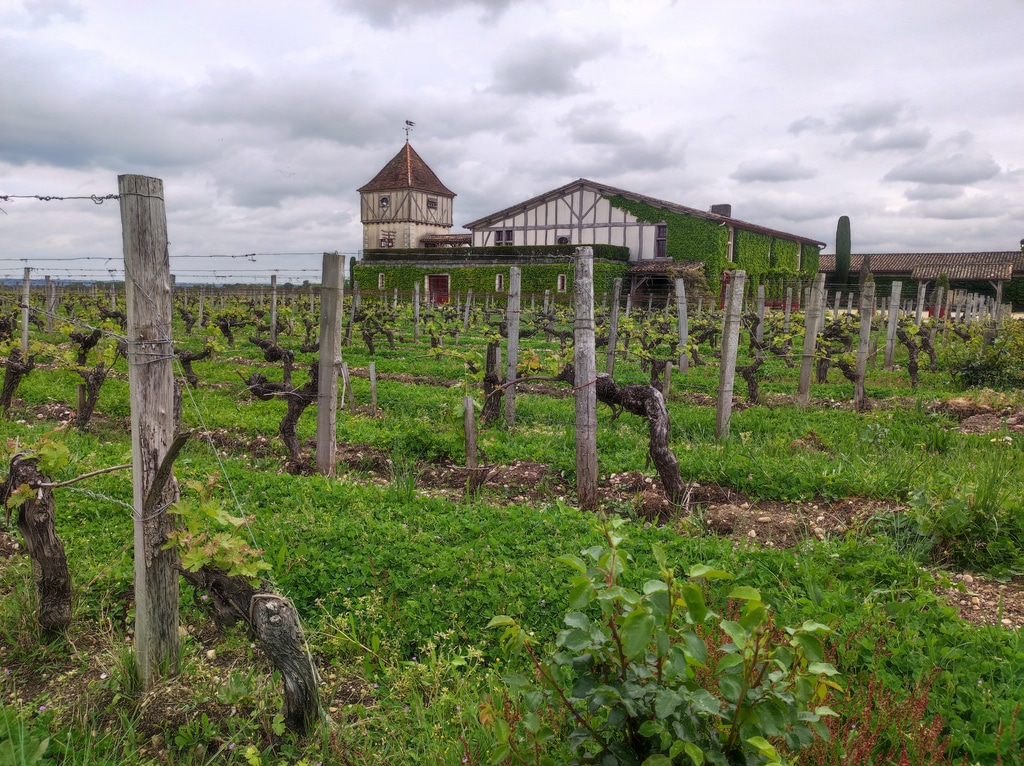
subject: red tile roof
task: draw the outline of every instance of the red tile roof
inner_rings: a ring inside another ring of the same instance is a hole
[[[869,270],[876,275],[898,274],[910,275],[917,269],[921,279],[933,279],[943,270],[952,279],[999,279],[1000,267],[1012,263],[1012,273],[1017,276],[1024,276],[1024,251],[993,251],[968,253],[883,253],[851,255],[851,274],[859,273],[864,256],[870,257]],[[835,272],[835,254],[823,255],[819,259],[819,271],[830,273]],[[959,274],[983,274],[990,271],[997,276],[959,276]],[[939,269],[935,277],[926,276],[934,269]]]
[[[375,191],[388,191],[404,189],[414,189],[453,198],[456,194],[447,188],[407,142],[395,157],[369,182],[357,190],[359,193]]]

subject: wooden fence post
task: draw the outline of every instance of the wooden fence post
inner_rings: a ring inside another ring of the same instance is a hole
[[[323,256],[321,286],[317,416],[316,455],[316,469],[322,475],[333,476],[335,471],[336,436],[338,388],[338,364],[341,342],[341,307],[343,303],[344,291],[340,255],[325,252]]]
[[[785,334],[789,332],[790,324],[791,306],[793,297],[793,288],[787,286],[785,296],[783,333]]]
[[[506,382],[515,380],[517,373],[521,294],[521,270],[518,266],[510,267],[508,296],[506,312],[507,330],[508,334],[507,343],[507,363]],[[514,383],[505,389],[505,418],[507,426],[511,428],[515,422],[515,395],[516,387]]]
[[[375,361],[369,361],[369,376],[371,399],[371,415],[376,417],[377,409],[377,378],[375,365]]]
[[[593,248],[580,246],[576,251],[573,285],[574,295],[574,365],[577,493],[581,510],[593,510],[597,509],[597,483],[598,473],[596,435],[597,429],[596,406],[596,358],[593,297]]]
[[[136,660],[143,688],[148,690],[163,673],[174,675],[177,671],[179,639],[179,582],[177,550],[163,550],[163,543],[176,524],[166,509],[178,499],[178,488],[169,467],[174,458],[174,352],[171,333],[172,307],[166,220],[162,180],[136,175],[118,176],[124,259],[127,314],[127,353],[131,417],[134,536],[135,626]]]
[[[721,346],[721,357],[716,420],[716,439],[728,438],[736,366],[744,287],[746,274],[744,270],[732,271],[732,277],[727,289]]]

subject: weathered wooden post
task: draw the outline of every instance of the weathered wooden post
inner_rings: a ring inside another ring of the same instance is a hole
[[[472,289],[470,288],[467,293],[466,304],[465,302],[463,321],[463,332],[468,333],[470,321],[470,316],[473,293]]]
[[[688,346],[688,314],[684,280],[676,278],[675,283],[675,290],[677,310],[677,324],[679,351],[679,357],[678,362],[681,373],[687,373],[689,361]]]
[[[271,275],[270,288],[271,293],[270,300],[269,339],[273,344],[277,345],[277,274]]]
[[[738,349],[743,296],[746,274],[745,270],[737,270],[732,272],[725,301],[721,347],[721,357],[716,419],[716,439],[728,438]]]
[[[50,275],[44,276],[44,303],[45,331],[50,334],[53,330],[53,326],[54,292]]]
[[[859,412],[864,410],[866,401],[864,381],[866,376],[867,362],[870,345],[875,296],[875,282],[865,282],[860,300],[860,326],[859,339],[855,365],[854,398],[854,409]]]
[[[343,256],[324,252],[322,264],[320,315],[317,409],[316,470],[324,476],[333,476],[335,471],[336,433],[338,394],[338,366],[341,344],[341,308],[344,296],[344,285],[340,260]]]
[[[787,287],[785,294],[784,319],[783,328],[783,333],[785,334],[789,332],[790,326],[790,322],[791,308],[793,296],[793,287]]]
[[[597,506],[597,486],[598,472],[596,438],[597,428],[596,405],[596,358],[593,295],[593,247],[578,247],[576,251],[573,285],[574,297],[574,366],[577,492],[580,508],[586,510],[595,510]]]
[[[815,278],[809,294],[805,300],[806,311],[805,316],[805,333],[796,401],[799,407],[805,407],[809,404],[811,379],[815,357],[816,339],[824,302],[824,273],[818,273]]]
[[[416,281],[413,286],[413,307],[414,329],[413,338],[415,343],[419,341],[420,331],[420,285],[419,281]]]
[[[925,282],[920,282],[918,286],[917,301],[916,305],[915,322],[917,326],[921,326],[923,311],[925,304],[927,285]]]
[[[178,489],[171,470],[174,457],[174,353],[171,332],[172,308],[166,219],[162,180],[136,175],[118,176],[124,259],[127,314],[127,352],[131,421],[134,536],[135,624],[136,660],[143,689],[149,689],[162,674],[174,675],[177,671],[179,640],[178,628],[179,588],[176,550],[162,548],[175,523],[166,509],[178,499]]]
[[[510,267],[508,296],[506,310],[506,317],[508,337],[507,342],[507,362],[506,383],[514,381],[517,375],[520,316],[521,288],[521,271],[519,267]],[[505,420],[508,427],[513,427],[515,423],[515,392],[517,386],[513,383],[505,389]]]
[[[614,279],[613,295],[611,309],[611,315],[609,321],[609,333],[607,349],[605,371],[609,375],[614,375],[615,355],[615,351],[617,343],[617,338],[619,315],[619,308],[621,296],[622,282],[621,278]]]
[[[764,285],[757,285],[756,300],[756,308],[758,320],[759,320],[755,334],[755,339],[757,343],[755,356],[757,360],[762,359],[763,355],[761,348],[763,342],[764,332],[765,300],[765,289]]]
[[[465,445],[466,455],[466,468],[472,471],[478,468],[477,438],[475,418],[474,400],[472,396],[463,396],[463,409]]]
[[[892,284],[892,293],[889,303],[889,310],[886,343],[884,354],[884,369],[887,371],[892,371],[893,367],[896,333],[899,318],[900,296],[902,286],[902,282],[895,280]]]
[[[30,293],[30,281],[31,267],[24,267],[23,286],[21,308],[21,353],[24,360],[28,360],[29,344],[29,319]]]
[[[371,415],[376,417],[377,409],[377,379],[375,365],[375,361],[369,361],[369,376],[371,400]]]

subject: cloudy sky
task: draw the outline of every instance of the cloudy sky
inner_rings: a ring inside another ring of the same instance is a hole
[[[357,190],[396,154],[405,140],[404,121],[415,121],[411,144],[455,193],[455,227],[581,177],[701,209],[730,202],[736,218],[825,241],[832,252],[838,216],[850,215],[855,253],[1015,250],[1024,234],[1024,44],[1024,0],[717,0],[292,0],[0,0],[0,197],[0,266],[0,275],[20,275],[25,265],[59,277],[101,276],[122,266],[118,202],[25,200],[11,195],[83,196],[116,193],[118,173],[144,174],[164,179],[173,271],[183,280],[233,281],[242,276],[317,281],[322,251],[356,254],[362,245]]]

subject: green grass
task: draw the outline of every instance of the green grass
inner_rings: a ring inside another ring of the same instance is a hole
[[[222,500],[246,516],[278,589],[297,605],[325,683],[322,693],[334,724],[301,741],[274,733],[281,685],[239,630],[217,634],[187,588],[183,591],[182,620],[190,629],[182,678],[162,690],[188,711],[156,735],[144,701],[132,685],[123,648],[131,644],[132,525],[130,472],[109,473],[57,491],[57,529],[67,549],[75,588],[74,624],[68,636],[43,644],[34,626],[31,569],[23,555],[0,565],[0,661],[7,675],[5,714],[21,737],[51,738],[42,763],[231,763],[486,764],[494,740],[477,717],[482,700],[504,704],[506,662],[486,624],[496,614],[514,615],[544,645],[561,629],[571,571],[555,559],[601,542],[601,518],[575,509],[572,496],[531,505],[509,504],[487,490],[475,501],[445,500],[417,485],[417,472],[426,461],[464,463],[460,399],[480,388],[466,373],[467,359],[481,367],[485,343],[477,332],[434,355],[407,330],[396,352],[381,343],[376,357],[379,417],[344,411],[338,417],[338,440],[378,448],[393,459],[391,476],[353,469],[335,479],[284,474],[277,429],[285,404],[248,400],[239,377],[257,370],[281,379],[239,332],[236,346],[194,366],[203,383],[184,398],[183,427],[229,432],[214,451],[198,432],[176,462],[179,481],[219,474]],[[843,539],[807,542],[790,551],[737,545],[731,540],[634,522],[627,526],[633,562],[626,581],[638,589],[658,571],[648,551],[658,542],[681,571],[699,562],[731,571],[775,608],[779,625],[815,620],[834,626],[833,659],[847,679],[875,677],[900,699],[938,667],[925,716],[941,715],[954,761],[1012,763],[1024,726],[1009,734],[1016,702],[1024,697],[1024,646],[1018,633],[964,624],[941,602],[918,528],[881,521]],[[975,466],[1007,458],[989,502],[1018,515],[1024,483],[1020,441],[961,434],[953,421],[925,406],[952,391],[944,373],[923,373],[921,389],[912,392],[901,373],[869,373],[868,396],[902,397],[900,405],[859,415],[845,408],[754,407],[734,412],[730,439],[717,441],[714,408],[689,405],[682,393],[716,393],[717,367],[708,348],[701,351],[708,364],[673,376],[671,443],[685,479],[738,489],[757,498],[786,501],[864,497],[904,501],[923,488],[943,497],[967,497]],[[519,393],[515,429],[499,424],[482,430],[479,443],[491,462],[536,461],[573,484],[575,468],[572,398]],[[56,480],[129,461],[127,375],[122,361],[100,396],[99,415],[90,432],[56,431],[71,449],[72,463]],[[56,423],[34,418],[34,407],[54,401],[74,406],[77,375],[65,369],[38,369],[23,380],[12,419],[0,425],[13,449],[55,432]],[[648,433],[644,422],[598,409],[599,472],[652,471],[646,464]],[[18,691],[42,672],[65,675],[78,697],[19,698]],[[794,394],[795,371],[770,358],[762,388],[765,393]],[[812,387],[814,399],[849,400],[853,389],[833,371],[829,383]],[[371,360],[357,335],[343,354],[351,369],[365,369]],[[635,358],[617,361],[616,380],[647,382]],[[557,343],[525,342],[547,366],[556,364]],[[316,415],[312,407],[299,422],[300,438],[313,439]],[[387,378],[399,374],[463,383],[449,387]],[[354,377],[357,404],[369,404],[369,381]],[[294,383],[303,384],[312,356],[299,354]],[[793,442],[814,435],[824,447],[820,452],[794,447]],[[232,660],[230,668],[207,659],[209,649]],[[269,448],[252,451],[260,436],[269,438]],[[284,337],[283,343],[297,349],[300,338]],[[199,333],[185,344],[200,347]]]

